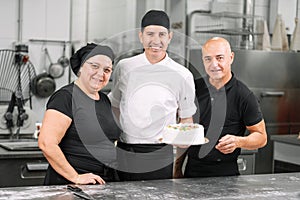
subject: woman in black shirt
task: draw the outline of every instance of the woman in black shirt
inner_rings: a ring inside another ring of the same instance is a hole
[[[114,57],[112,50],[108,47],[94,44],[88,44],[76,52],[70,59],[71,66],[73,71],[78,77],[74,82],[63,87],[54,93],[50,98],[48,102],[39,137],[39,146],[50,164],[46,174],[44,185],[76,183],[74,184],[103,184],[107,181],[118,181],[115,169],[116,158],[114,141],[119,137],[120,130],[114,120],[111,110],[110,102],[106,95],[99,91],[108,84],[112,69],[112,64]]]

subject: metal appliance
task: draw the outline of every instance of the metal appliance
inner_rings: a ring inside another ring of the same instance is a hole
[[[259,99],[267,128],[268,136],[268,144],[263,148],[259,149],[255,159],[255,173],[272,173],[273,144],[270,139],[270,135],[297,134],[300,130],[300,108],[297,103],[300,102],[300,80],[299,76],[300,72],[300,53],[292,52],[272,52],[253,50],[238,50],[232,49],[235,53],[235,59],[232,66],[232,70],[235,74],[237,78],[246,83]],[[189,50],[188,56],[189,68],[197,79],[198,78],[205,74],[201,58],[202,57],[201,48],[194,48]]]
[[[0,187],[5,187],[31,185],[42,185],[46,170],[48,164],[41,151],[38,150],[37,140],[32,138],[36,129],[35,124],[37,120],[35,113],[31,109],[31,96],[32,89],[30,83],[36,76],[34,67],[29,60],[28,54],[28,46],[24,45],[16,45],[16,50],[0,50],[0,134]]]
[[[22,130],[22,134],[33,134],[35,129],[35,125],[36,119],[34,113],[30,110],[31,104],[31,88],[30,83],[32,79],[36,76],[34,67],[29,59],[28,52],[28,45],[16,45],[15,50],[8,50],[6,49],[0,50],[0,78],[1,76],[0,85],[0,138],[7,137],[8,133],[12,139],[14,137],[18,138],[21,134],[21,128]],[[25,108],[25,104],[29,99],[29,107]]]
[[[0,187],[9,187],[26,186],[43,185],[44,178],[47,170],[48,164],[41,151],[7,151],[0,147],[0,177],[1,175],[0,183]]]

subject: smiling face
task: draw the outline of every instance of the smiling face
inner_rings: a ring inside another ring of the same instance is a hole
[[[207,41],[202,48],[202,58],[206,73],[209,75],[211,84],[218,88],[225,85],[230,79],[232,75],[231,74],[231,65],[233,61],[234,57],[234,53],[232,52],[231,51],[230,44],[225,39],[221,38],[214,38]]]
[[[153,64],[158,62],[162,60],[166,55],[166,51],[171,40],[172,36],[172,32],[169,32],[168,29],[162,26],[154,25],[150,25],[145,27],[143,31],[139,33],[140,42],[142,43],[145,50],[146,57],[147,57],[149,61]]]
[[[108,56],[102,55],[97,55],[88,59],[83,65],[80,70],[79,81],[83,84],[85,89],[90,93],[98,92],[99,91],[104,87],[106,86],[109,81],[112,71],[112,61]]]

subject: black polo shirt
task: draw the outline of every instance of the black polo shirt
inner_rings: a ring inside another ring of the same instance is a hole
[[[240,153],[240,148],[229,154],[223,154],[214,147],[217,143],[219,139],[227,134],[242,136],[245,134],[246,126],[255,125],[263,119],[258,100],[252,91],[242,82],[235,78],[234,74],[232,72],[232,77],[228,83],[222,88],[218,90],[210,84],[207,77],[195,80],[196,94],[197,101],[200,114],[200,120],[195,122],[202,124],[205,130],[205,136],[210,140],[209,143],[201,146],[191,146],[188,150],[188,156],[199,161],[208,162],[236,161],[238,156]]]

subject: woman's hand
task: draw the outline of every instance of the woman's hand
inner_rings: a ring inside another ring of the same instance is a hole
[[[105,181],[99,176],[92,173],[85,173],[87,174],[82,174],[78,175],[76,179],[75,184],[94,184],[98,183],[102,185],[105,184]]]

